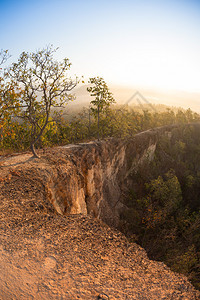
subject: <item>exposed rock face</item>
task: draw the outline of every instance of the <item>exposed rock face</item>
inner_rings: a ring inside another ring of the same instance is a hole
[[[170,134],[171,127],[166,127],[138,134],[131,140],[112,140],[62,147],[48,150],[40,159],[33,159],[30,154],[1,158],[0,165],[0,298],[4,300],[17,299],[99,299],[100,295],[112,299],[148,299],[200,299],[199,294],[184,276],[175,274],[162,263],[150,261],[144,250],[136,244],[129,244],[125,237],[120,233],[111,229],[107,225],[92,217],[92,214],[110,224],[116,224],[118,220],[118,214],[123,205],[120,200],[126,190],[131,184],[131,173],[137,170],[138,166],[147,159],[152,160],[159,138],[164,134]]]
[[[171,125],[146,131],[135,135],[132,139],[122,140],[112,139],[100,142],[96,141],[84,144],[70,145],[63,147],[59,147],[48,151],[43,155],[38,166],[35,162],[33,173],[37,174],[38,180],[43,187],[43,195],[53,206],[58,213],[63,215],[74,214],[81,214],[85,215],[90,214],[104,221],[110,225],[117,225],[119,218],[119,214],[123,206],[122,200],[123,196],[132,184],[132,179],[131,174],[137,171],[138,167],[146,160],[150,161],[153,159],[157,144],[161,136],[165,135],[169,136],[171,131],[177,125]],[[33,168],[29,161],[27,165],[27,170],[31,173]],[[193,126],[200,128],[200,124],[194,124]],[[10,161],[6,161],[2,163],[7,165]],[[20,173],[20,164],[18,167]],[[13,163],[13,168],[16,168]]]
[[[131,185],[131,178],[129,175],[137,171],[138,166],[142,164],[146,159],[150,161],[153,159],[156,146],[160,136],[169,135],[173,125],[146,131],[136,135],[134,138],[122,141],[123,140],[112,139],[105,141],[74,145],[63,147],[56,154],[57,159],[54,165],[49,153],[47,157],[51,163],[51,169],[53,172],[47,180],[48,186],[48,196],[50,201],[54,206],[57,211],[61,214],[75,214],[79,213],[86,214],[91,214],[101,219],[110,225],[115,225],[118,223],[120,210],[124,208],[121,201],[123,195]]]

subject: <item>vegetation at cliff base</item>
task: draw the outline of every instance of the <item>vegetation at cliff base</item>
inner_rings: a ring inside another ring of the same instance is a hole
[[[125,200],[125,204],[127,208],[121,215],[121,225],[120,229],[133,241],[137,241],[141,246],[145,248],[150,258],[163,261],[173,270],[185,274],[189,278],[196,288],[200,289],[200,187],[200,167],[199,163],[200,155],[200,143],[199,128],[194,126],[183,126],[173,130],[171,136],[165,136],[160,140],[156,150],[154,160],[150,162],[146,161],[132,176],[133,184],[131,189]]]

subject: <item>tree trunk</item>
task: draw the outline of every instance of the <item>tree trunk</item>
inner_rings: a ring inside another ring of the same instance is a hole
[[[90,107],[89,110],[89,116],[88,114],[89,120],[88,132],[89,138],[91,135],[91,116]]]
[[[36,158],[40,158],[37,154],[35,150],[35,147],[34,146],[38,141],[42,135],[48,123],[49,115],[50,114],[47,114],[45,123],[41,129],[39,134],[37,136],[31,143],[30,148],[32,152],[34,157]]]
[[[34,143],[35,145],[34,141],[32,144],[31,142],[30,148],[33,154],[33,157],[36,158],[40,158],[37,154],[35,150]]]
[[[3,127],[1,127],[0,132],[0,144],[3,148]]]
[[[99,126],[99,111],[100,113],[99,104],[98,106],[98,133],[97,138],[98,136],[98,142],[100,139]]]

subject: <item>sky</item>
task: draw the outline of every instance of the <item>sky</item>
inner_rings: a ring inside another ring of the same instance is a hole
[[[141,87],[192,92],[200,92],[200,1],[186,0],[161,1],[151,0],[147,1],[143,0],[103,0],[99,1],[93,0],[75,0],[71,1],[65,0],[36,0],[32,1],[16,0],[0,0],[0,49],[8,49],[12,56],[8,62],[15,61],[22,51],[35,51],[52,44],[59,49],[56,55],[59,60],[68,57],[72,63],[72,72],[79,76],[89,77],[102,76],[108,83],[134,87]]]

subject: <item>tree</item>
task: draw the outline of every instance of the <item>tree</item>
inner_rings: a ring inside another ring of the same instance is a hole
[[[1,66],[0,69],[0,126],[2,126],[3,116],[5,109],[5,85],[4,78]],[[0,66],[7,60],[9,56],[8,51],[9,50],[1,50],[0,53]]]
[[[59,62],[54,59],[54,54],[57,50],[50,46],[32,53],[24,52],[20,55],[17,63],[13,63],[11,67],[9,68],[8,73],[12,83],[21,94],[19,101],[21,112],[18,116],[29,122],[31,129],[31,136],[30,147],[34,157],[38,157],[38,156],[35,150],[35,144],[39,141],[51,119],[50,113],[54,107],[63,107],[69,100],[73,100],[73,96],[69,93],[77,84],[77,78],[74,80],[67,76],[67,72],[70,68],[71,64],[68,59],[65,58],[62,62]]]
[[[10,56],[8,52],[8,50],[0,50],[0,141],[2,145],[4,127],[7,126],[11,119],[14,109],[15,108],[17,109],[18,106],[16,102],[17,96],[15,92],[14,87],[7,81],[7,77],[5,71],[5,69],[2,69],[1,66],[2,65],[7,61]]]
[[[93,85],[93,86],[87,88],[87,90],[93,98],[94,97],[96,98],[90,102],[92,106],[91,109],[93,113],[97,116],[98,128],[98,141],[100,136],[99,130],[100,132],[100,113],[104,112],[111,104],[115,102],[115,101],[112,94],[109,90],[107,85],[103,78],[99,77],[89,78],[89,83]]]
[[[4,79],[2,75],[2,68],[0,67],[0,139],[1,141],[2,129],[3,126],[2,125],[4,108],[5,104],[4,99]],[[0,53],[0,66],[6,61],[8,57],[8,51],[6,50],[1,50]]]

